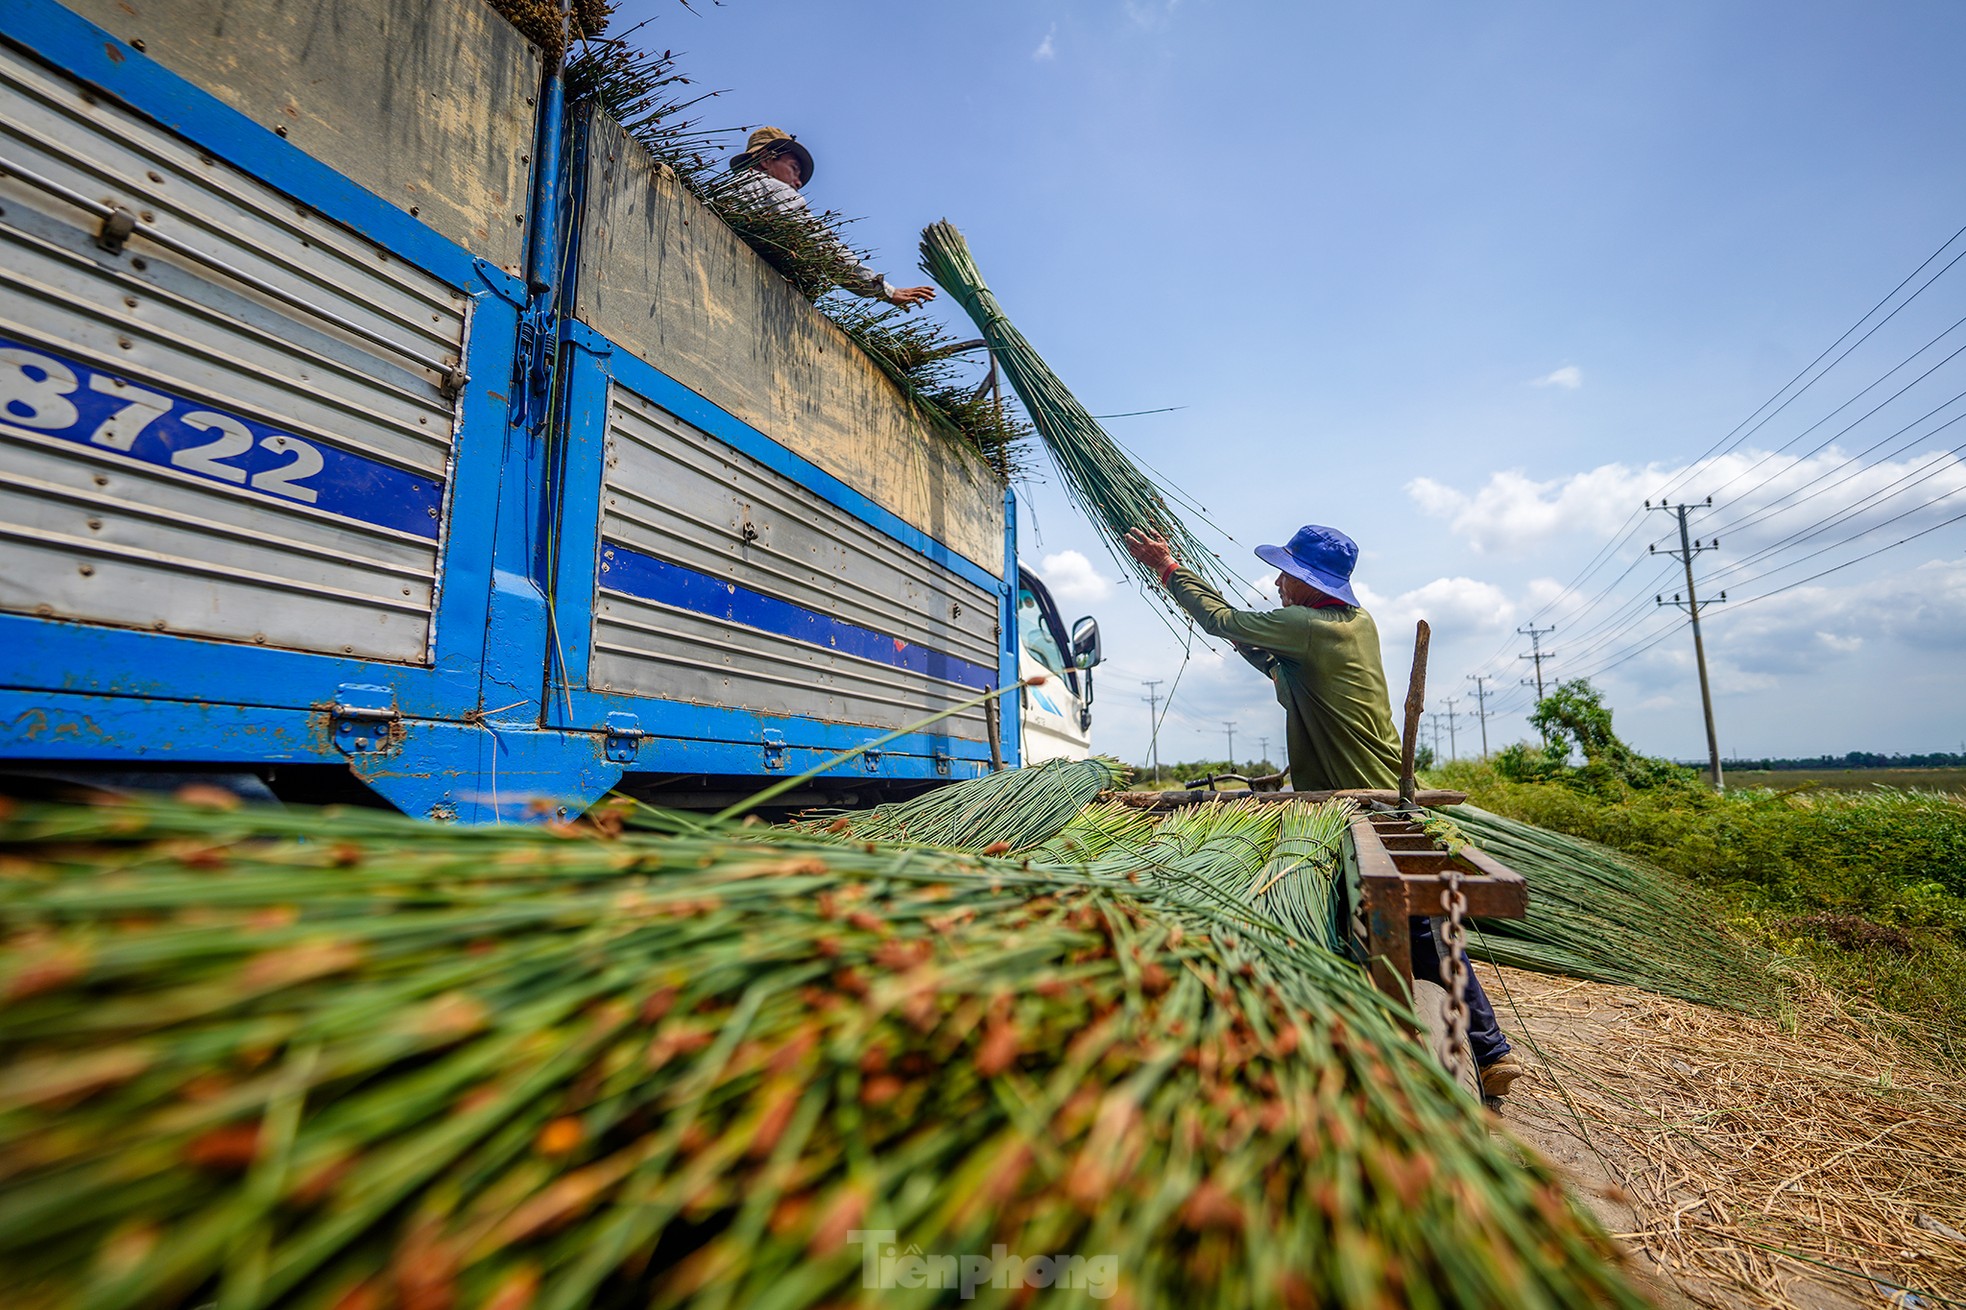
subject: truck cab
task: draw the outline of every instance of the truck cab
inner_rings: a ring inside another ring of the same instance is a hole
[[[1019,643],[1019,676],[1027,680],[1038,674],[1048,675],[1041,684],[1022,688],[1021,716],[1024,762],[1029,764],[1051,759],[1083,759],[1091,754],[1090,730],[1093,695],[1092,669],[1102,660],[1098,623],[1090,616],[1080,618],[1067,631],[1051,593],[1036,575],[1021,565],[1018,569],[1017,620]]]

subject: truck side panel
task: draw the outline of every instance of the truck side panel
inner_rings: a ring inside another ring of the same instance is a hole
[[[125,108],[76,93],[71,83],[15,51],[0,49],[0,147],[12,173],[0,233],[0,415],[13,439],[0,449],[0,610],[420,664],[429,660],[441,516],[457,418],[443,375],[462,358],[470,302],[465,295]],[[125,257],[103,251],[93,216],[70,196],[96,201],[138,218]]]
[[[462,247],[342,173],[51,0],[12,0],[0,14],[0,468],[0,753],[13,760],[250,765],[290,761],[344,764],[410,812],[479,817],[530,809],[542,781],[569,796],[608,785],[601,740],[549,734],[495,763],[506,795],[481,796],[473,777],[489,728],[441,731],[440,724],[473,723],[487,658],[493,547],[523,286],[484,254]],[[342,136],[388,111],[349,93]],[[499,152],[530,158],[530,105],[522,122]],[[216,46],[242,64],[249,49],[227,39]],[[486,38],[528,57],[502,27]]]
[[[858,347],[691,195],[616,123],[596,114],[587,131],[586,221],[581,235],[577,318],[748,426],[853,487],[907,523],[998,578],[1003,577],[1001,482],[976,453],[932,429]]]
[[[889,732],[1002,684],[1003,486],[975,454],[929,428],[866,356],[605,116],[595,115],[585,130],[587,157],[579,247],[566,513],[562,519],[561,632],[589,619],[569,642],[567,709],[578,719],[589,696],[653,722],[685,722],[773,769],[794,767],[783,752],[822,748],[845,728]],[[967,709],[864,766],[887,777],[969,775],[992,759],[991,706]],[[630,769],[675,769],[664,746],[633,762]],[[591,519],[585,512],[588,478],[601,482]],[[584,425],[600,422],[606,434],[594,443]]]
[[[287,139],[353,182],[514,276],[521,274],[540,57],[489,5],[458,0],[310,0],[306,3],[243,3],[239,0],[72,0],[68,7],[270,131],[283,128]]]
[[[1006,578],[1012,504],[982,458],[937,431],[852,343],[604,118],[559,133],[558,77],[480,0],[334,0],[303,6],[260,0],[12,0],[0,8],[0,761],[9,767],[336,764],[409,813],[484,823],[572,812],[629,773],[705,776],[738,795],[769,773],[803,770],[1016,677]],[[1017,761],[1016,706],[1001,701],[885,743],[834,773],[912,786]]]
[[[991,622],[996,595],[927,561],[802,486],[619,386],[610,405],[596,606],[595,659],[590,679],[601,691],[630,690],[706,703],[896,729],[996,685]],[[946,724],[949,734],[985,742],[984,710],[978,706]]]

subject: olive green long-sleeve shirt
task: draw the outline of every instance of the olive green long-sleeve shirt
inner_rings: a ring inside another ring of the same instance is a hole
[[[1269,611],[1237,610],[1193,571],[1181,567],[1168,578],[1167,587],[1176,602],[1210,635],[1237,643],[1254,664],[1273,679],[1277,698],[1287,711],[1287,736],[1292,786],[1300,791],[1361,787],[1393,788],[1398,785],[1400,755],[1375,622],[1364,609],[1348,606],[1317,608],[1295,606]]]

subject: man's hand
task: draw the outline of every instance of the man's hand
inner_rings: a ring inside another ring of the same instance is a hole
[[[911,309],[935,298],[937,292],[933,286],[921,286],[893,289],[888,298],[891,303],[904,309]]]
[[[1159,577],[1163,577],[1179,564],[1167,542],[1157,534],[1146,528],[1133,528],[1124,535],[1124,545],[1132,557]]]

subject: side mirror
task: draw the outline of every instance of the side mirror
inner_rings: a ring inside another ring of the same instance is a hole
[[[1073,625],[1071,636],[1071,650],[1074,668],[1090,669],[1103,661],[1099,629],[1096,619],[1088,616],[1080,619]]]

